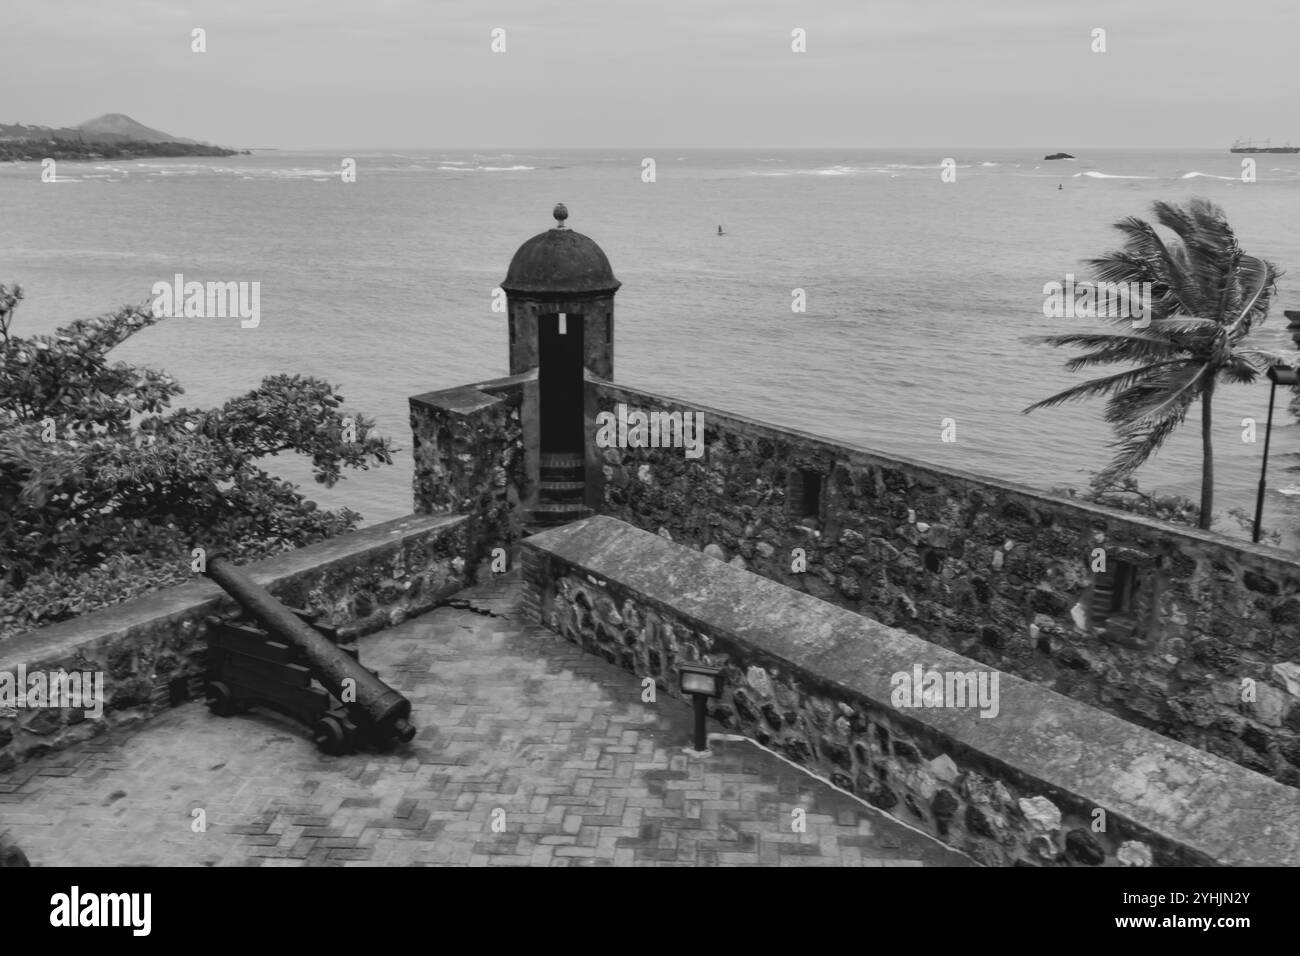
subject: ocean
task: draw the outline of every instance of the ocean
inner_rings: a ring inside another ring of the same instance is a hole
[[[1271,260],[1285,272],[1270,317],[1253,338],[1259,347],[1290,351],[1283,308],[1300,308],[1300,155],[1257,155],[1257,182],[1240,182],[1242,156],[1223,150],[1074,150],[1076,161],[1044,161],[1048,149],[718,150],[456,152],[436,150],[260,151],[249,156],[57,164],[58,182],[42,184],[39,163],[0,165],[0,282],[19,282],[27,292],[13,330],[28,335],[127,303],[151,302],[153,284],[182,273],[187,281],[260,281],[261,324],[243,329],[238,318],[168,319],[115,351],[123,361],[166,369],[187,388],[178,404],[209,406],[254,387],[267,374],[296,372],[326,379],[400,447],[394,466],[350,474],[332,490],[313,484],[307,463],[284,456],[270,465],[326,507],[350,506],[371,523],[406,514],[412,505],[408,396],[504,375],[507,370],[507,320],[490,305],[516,247],[551,224],[554,203],[568,205],[568,226],[598,241],[623,285],[616,298],[616,380],[890,453],[1044,488],[1080,487],[1110,458],[1100,401],[1022,415],[1022,408],[1068,385],[1067,351],[1029,343],[1027,337],[1102,326],[1100,320],[1044,318],[1044,283],[1088,276],[1082,260],[1121,245],[1113,223],[1128,214],[1149,218],[1151,202],[1205,196],[1224,207],[1245,251]],[[1216,529],[1243,536],[1228,509],[1253,512],[1269,393],[1264,383],[1221,386],[1215,397]],[[1300,431],[1281,393],[1275,419],[1264,524],[1300,541]],[[1200,475],[1199,411],[1138,475],[1145,488],[1197,498]],[[1244,417],[1258,420],[1258,442],[1242,442]],[[942,182],[938,163],[956,159],[956,182]],[[956,442],[941,441],[942,421],[954,419]],[[345,157],[356,162],[356,182],[340,178]],[[796,287],[806,294],[806,312],[791,312]],[[655,160],[655,182],[641,178],[646,157]]]

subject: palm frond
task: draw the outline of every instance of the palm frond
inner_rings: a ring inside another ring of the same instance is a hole
[[[1216,204],[1202,198],[1194,198],[1181,207],[1162,200],[1153,203],[1153,210],[1158,221],[1178,236],[1186,256],[1185,273],[1198,289],[1203,303],[1197,314],[1223,322],[1227,304],[1226,295],[1230,290],[1241,252],[1227,218]]]
[[[1258,369],[1265,370],[1272,365],[1300,366],[1300,352],[1281,352],[1252,348],[1240,348],[1235,350],[1235,355],[1250,363]]]
[[[1175,314],[1165,317],[1152,319],[1147,331],[1153,334],[1182,335],[1197,332],[1219,334],[1222,330],[1222,326],[1213,320],[1186,314]]]
[[[1144,343],[1153,346],[1168,345],[1167,339],[1142,331],[1126,333],[1079,332],[1032,336],[1025,340],[1034,344],[1045,344],[1057,347],[1070,347],[1097,348],[1115,346],[1131,343],[1135,348]]]
[[[1267,316],[1272,294],[1276,286],[1277,270],[1271,263],[1256,257],[1242,255],[1236,277],[1236,283],[1229,296],[1229,314],[1237,316],[1228,329],[1229,338],[1237,339],[1244,338],[1255,325],[1262,324]]]
[[[1158,280],[1159,276],[1152,268],[1153,263],[1150,257],[1131,248],[1126,248],[1083,260],[1097,279],[1104,281],[1123,283],[1133,283]]]
[[[1126,248],[1089,261],[1102,277],[1124,274],[1125,263],[1134,263],[1133,273],[1156,286],[1166,286],[1170,298],[1178,304],[1178,311],[1195,314],[1203,311],[1205,304],[1196,285],[1186,280],[1185,257],[1180,248],[1169,249],[1151,224],[1136,217],[1127,217],[1114,225],[1129,237]]]
[[[1149,421],[1159,421],[1176,414],[1180,416],[1199,395],[1198,385],[1202,388],[1213,381],[1213,375],[1209,374],[1211,367],[1208,363],[1189,362],[1177,369],[1166,369],[1149,376],[1141,383],[1111,399],[1108,405],[1105,417],[1108,422],[1123,428]]]
[[[1253,384],[1262,374],[1260,370],[1245,362],[1230,362],[1221,369],[1219,374],[1222,379],[1233,384]]]
[[[1118,440],[1110,443],[1109,447],[1117,449],[1116,457],[1092,479],[1094,487],[1105,487],[1117,483],[1137,470],[1184,421],[1185,411],[1182,415],[1171,416],[1159,422],[1147,423],[1122,431]]]
[[[1038,409],[1057,406],[1066,402],[1092,397],[1098,397],[1117,390],[1133,388],[1160,365],[1152,365],[1126,371],[1081,383],[1029,406],[1023,410],[1024,415]],[[1163,363],[1167,365],[1183,365],[1183,361]]]
[[[1184,350],[1168,346],[1141,347],[1117,342],[1115,345],[1101,348],[1069,359],[1064,366],[1067,371],[1074,372],[1100,365],[1150,363],[1160,363],[1185,359]]]

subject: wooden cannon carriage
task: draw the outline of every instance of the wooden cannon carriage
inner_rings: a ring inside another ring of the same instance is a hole
[[[310,729],[316,745],[327,754],[349,753],[364,743],[382,747],[394,741],[408,742],[416,732],[409,722],[410,702],[361,665],[356,644],[342,639],[337,628],[316,623],[317,614],[287,607],[252,582],[223,556],[209,557],[205,572],[235,599],[243,610],[227,617],[208,617],[207,695],[210,709],[219,716],[230,716],[258,704],[290,716]]]

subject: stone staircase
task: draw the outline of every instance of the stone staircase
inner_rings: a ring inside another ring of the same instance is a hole
[[[567,454],[542,454],[540,461],[539,502],[532,510],[526,528],[529,532],[565,524],[591,516],[594,512],[584,504],[585,481],[583,456],[577,453]]]

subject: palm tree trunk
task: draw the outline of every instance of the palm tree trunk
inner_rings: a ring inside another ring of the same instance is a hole
[[[1212,378],[1202,397],[1202,440],[1203,452],[1200,512],[1198,528],[1209,531],[1213,516],[1213,498],[1214,494],[1212,432],[1212,398],[1215,382]]]

